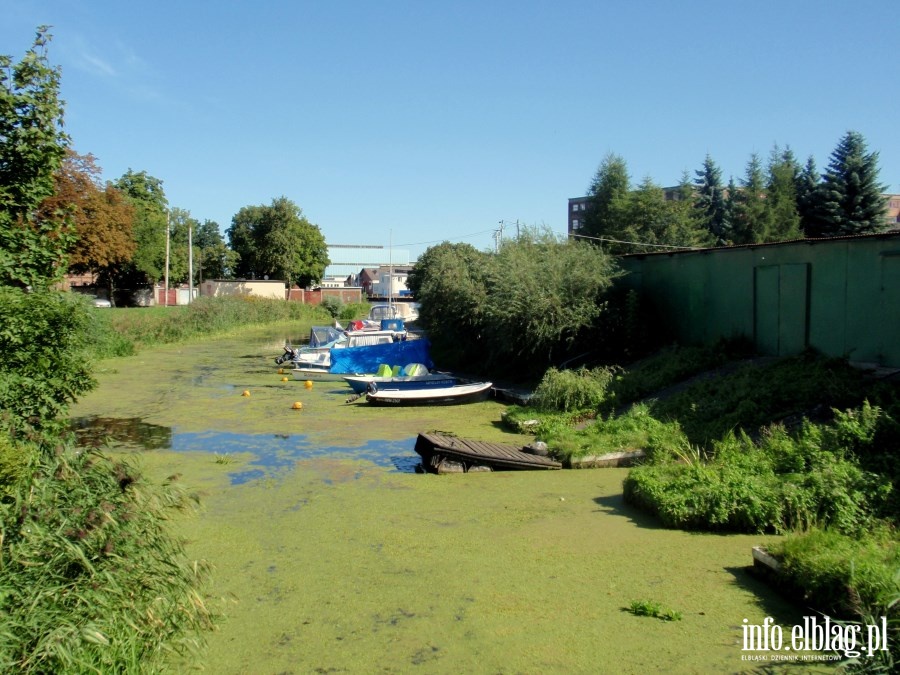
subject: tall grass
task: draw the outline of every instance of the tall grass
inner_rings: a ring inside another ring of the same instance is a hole
[[[201,297],[188,306],[116,309],[112,311],[99,311],[91,328],[95,355],[99,358],[129,355],[144,346],[179,342],[224,334],[245,327],[292,321],[321,322],[329,323],[333,319],[325,309],[301,303],[249,297]]]
[[[180,542],[168,533],[168,513],[190,507],[191,501],[172,478],[161,488],[148,484],[128,462],[110,460],[95,452],[81,452],[60,442],[55,447],[29,453],[32,469],[7,485],[0,509],[3,526],[0,573],[0,671],[24,673],[161,673],[170,654],[188,654],[202,646],[204,631],[213,627],[215,615],[200,594],[207,575],[206,564],[188,560]]]

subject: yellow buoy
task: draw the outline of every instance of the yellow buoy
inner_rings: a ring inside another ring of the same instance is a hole
[[[245,397],[249,397],[250,395],[250,394],[249,390],[245,390],[242,392],[242,396]]]
[[[299,410],[303,408],[302,402],[297,401],[293,403],[292,408],[292,409]]]
[[[305,388],[307,389],[311,389],[313,386],[313,382],[310,380],[306,380],[304,384]]]
[[[284,370],[283,368],[279,368],[278,370],[278,374],[284,374]]]
[[[285,376],[286,377],[282,377],[281,380],[282,382],[286,382],[290,379],[289,378]]]

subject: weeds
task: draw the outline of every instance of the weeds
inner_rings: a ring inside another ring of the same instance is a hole
[[[660,619],[666,621],[677,621],[682,619],[682,613],[663,606],[658,602],[646,600],[636,600],[631,602],[627,610],[636,616],[647,616]]]

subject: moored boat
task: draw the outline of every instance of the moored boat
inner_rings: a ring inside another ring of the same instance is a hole
[[[492,382],[477,382],[475,383],[458,384],[447,387],[430,387],[411,389],[383,388],[374,387],[375,391],[367,391],[366,396],[367,401],[373,405],[392,406],[413,405],[447,405],[467,403],[483,400],[489,395]]]
[[[413,363],[401,368],[397,367],[393,368],[383,363],[375,374],[359,375],[348,375],[343,378],[350,386],[356,394],[363,395],[369,388],[382,389],[403,389],[442,388],[451,387],[459,382],[457,378],[449,374],[429,371],[425,365],[420,363]]]

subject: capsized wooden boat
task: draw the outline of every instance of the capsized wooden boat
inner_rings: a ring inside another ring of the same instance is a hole
[[[455,473],[486,470],[562,469],[561,463],[542,455],[529,452],[527,446],[475,441],[437,433],[419,433],[414,450],[422,457],[422,465],[428,471],[438,473]]]
[[[492,382],[476,382],[443,387],[430,387],[413,389],[383,388],[374,387],[375,391],[367,391],[366,398],[369,403],[376,405],[390,406],[407,405],[443,405],[469,403],[485,399],[489,395]]]

